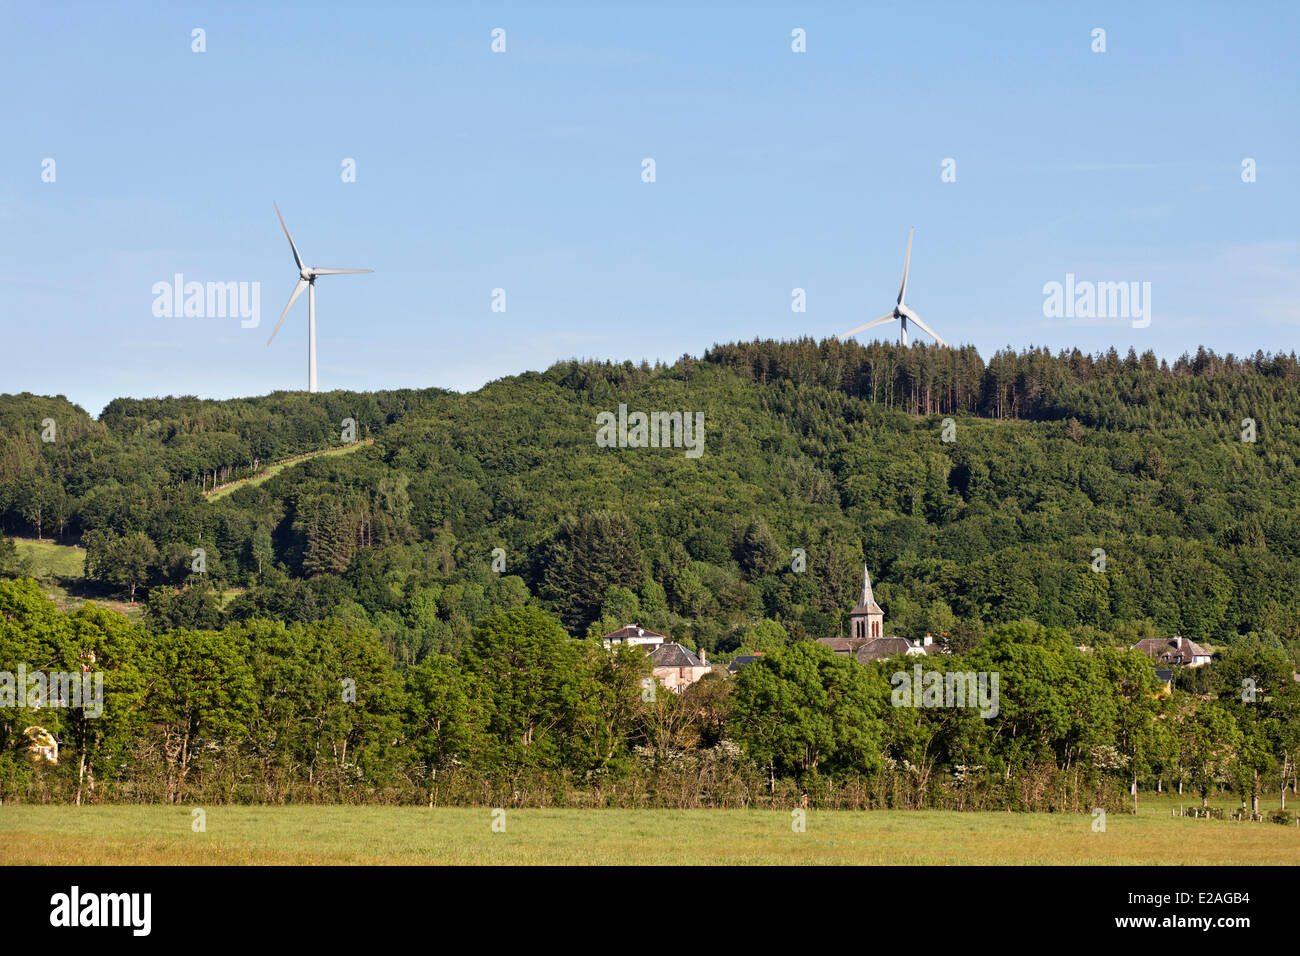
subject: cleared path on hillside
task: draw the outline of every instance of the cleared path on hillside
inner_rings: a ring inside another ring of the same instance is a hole
[[[215,500],[228,494],[241,487],[258,485],[289,467],[310,459],[323,456],[347,454],[366,446],[372,445],[374,441],[373,437],[346,445],[309,452],[273,463],[265,467],[252,476],[223,484],[203,493],[206,500]]]

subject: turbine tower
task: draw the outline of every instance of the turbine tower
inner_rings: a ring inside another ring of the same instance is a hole
[[[904,302],[907,285],[911,246],[914,228],[909,235],[902,280],[895,307],[891,312],[838,336],[840,341],[872,327],[896,320],[900,321],[901,345],[908,346],[908,323],[909,319],[935,340],[938,344],[947,346],[946,342],[930,329]]]
[[[308,393],[317,392],[316,353],[315,278],[325,275],[370,273],[371,269],[346,269],[305,267],[277,205],[273,203],[291,249],[300,277],[267,343],[269,347],[290,309],[305,287],[309,290],[308,353]]]

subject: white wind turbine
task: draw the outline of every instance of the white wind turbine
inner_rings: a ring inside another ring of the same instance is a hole
[[[369,273],[374,271],[369,269],[344,269],[305,267],[277,205],[273,203],[291,248],[300,277],[267,343],[269,347],[290,309],[305,287],[309,289],[308,362],[308,391],[314,394],[317,390],[316,353],[315,281],[318,276],[327,275]]]
[[[840,341],[872,327],[896,320],[900,322],[902,346],[908,346],[908,320],[912,321],[942,346],[948,344],[929,328],[904,302],[904,298],[907,285],[911,246],[914,229],[909,232],[909,237],[902,279],[896,305],[891,312],[838,336]]]

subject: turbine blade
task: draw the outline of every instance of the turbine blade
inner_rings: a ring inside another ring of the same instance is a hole
[[[840,335],[836,337],[842,341],[860,332],[875,326],[894,320],[896,318],[892,312],[887,314]]]
[[[308,270],[313,276],[340,274],[351,274],[370,273],[375,271],[370,269],[346,269],[324,268],[312,268]]]
[[[908,307],[900,305],[899,310],[909,319],[917,325],[934,339],[938,344],[946,346],[949,345],[931,329]]]
[[[910,252],[912,245],[912,240],[914,232],[914,227],[909,233],[909,237],[901,285],[897,301],[900,305],[903,302],[906,288],[910,261]]]
[[[295,287],[288,302],[274,328],[271,336],[268,340],[267,345],[269,346],[277,333],[288,312],[302,292],[310,283],[306,280],[300,278]]]
[[[301,258],[288,230],[282,215],[279,210],[277,205],[273,203],[285,234],[289,242],[296,264],[301,272],[303,265]]]

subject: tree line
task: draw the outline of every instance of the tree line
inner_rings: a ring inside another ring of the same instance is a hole
[[[1047,810],[1119,809],[1156,785],[1208,798],[1229,791],[1255,806],[1293,794],[1300,743],[1300,686],[1284,653],[1247,643],[1164,691],[1147,656],[1123,649],[1079,652],[1066,632],[1026,621],[998,626],[966,653],[921,661],[925,671],[998,673],[996,708],[899,705],[897,672],[912,673],[916,657],[861,664],[809,640],[784,642],[732,676],[714,672],[678,695],[650,683],[646,653],[570,636],[556,618],[532,603],[483,618],[458,655],[430,654],[417,664],[397,666],[372,628],[334,619],[298,625],[258,617],[217,630],[175,629],[159,634],[95,605],[61,614],[31,581],[0,582],[0,670],[95,671],[103,674],[103,715],[74,707],[26,708],[0,694],[0,797],[6,801],[245,803],[311,802],[528,805],[761,806],[807,801],[816,806]],[[49,732],[60,745],[57,763],[32,757],[33,729]]]

